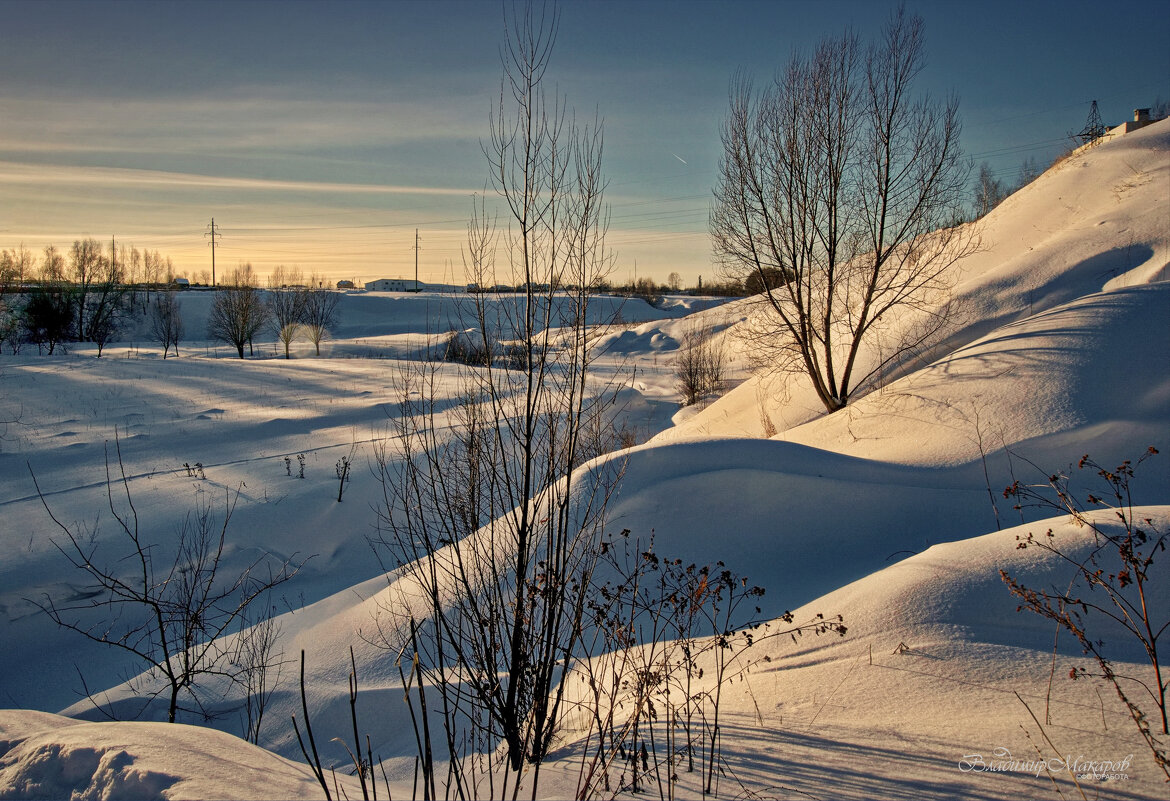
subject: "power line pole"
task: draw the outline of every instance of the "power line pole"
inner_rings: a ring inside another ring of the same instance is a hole
[[[413,249],[415,252],[415,293],[419,292],[419,279],[418,256],[420,248],[419,241],[419,233],[416,227],[415,238],[415,243]]]
[[[214,219],[212,217],[208,229],[204,235],[210,237],[210,244],[212,255],[212,287],[216,286],[215,251],[217,242],[217,237],[223,236],[217,229]]]
[[[1103,137],[1106,132],[1106,128],[1102,122],[1099,112],[1097,101],[1093,99],[1086,124],[1082,131],[1074,135],[1084,144],[1094,143]]]

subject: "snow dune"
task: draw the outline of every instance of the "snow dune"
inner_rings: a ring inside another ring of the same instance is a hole
[[[320,797],[321,789],[307,766],[290,761],[227,734],[202,727],[162,723],[87,723],[46,713],[9,711],[0,712],[0,798],[77,798],[142,800],[162,798],[214,798],[259,799]],[[340,780],[352,797],[356,789],[346,776]]]

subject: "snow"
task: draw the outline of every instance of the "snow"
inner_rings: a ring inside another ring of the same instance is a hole
[[[1067,159],[1003,202],[984,219],[978,251],[960,261],[952,295],[957,330],[939,346],[935,359],[942,359],[980,337],[1006,325],[1096,293],[1170,279],[1170,243],[1166,221],[1170,216],[1170,159],[1166,158],[1167,122],[1162,122]],[[662,435],[668,439],[690,436],[761,436],[761,405],[779,430],[790,429],[824,415],[810,387],[764,379],[752,379],[683,425]],[[1165,337],[1154,336],[1149,348],[1165,342]]]
[[[1048,775],[982,769],[979,760],[1051,758],[1126,761],[1125,778],[1089,779],[1085,791],[1118,798],[1165,798],[1163,779],[1110,688],[1062,677],[1085,657],[1062,640],[1051,689],[1053,628],[1017,607],[998,575],[1001,568],[1038,586],[1067,582],[1067,570],[1035,549],[1017,550],[1016,536],[1051,529],[1078,554],[1090,546],[1090,530],[1013,511],[999,491],[1014,479],[1065,468],[1086,452],[1108,466],[1166,443],[1170,424],[1170,123],[1160,122],[1070,158],[1000,205],[983,221],[980,250],[958,264],[954,326],[925,359],[828,417],[802,382],[750,374],[737,332],[751,304],[679,297],[652,308],[639,299],[599,301],[598,378],[621,381],[620,416],[642,443],[621,454],[626,469],[610,521],[669,556],[702,563],[718,560],[765,588],[763,615],[843,615],[849,634],[759,642],[744,680],[730,686],[721,723],[728,766],[719,796],[995,798],[1075,796],[1068,769]],[[349,648],[353,647],[360,684],[359,717],[398,794],[410,793],[414,746],[392,657],[373,643],[401,589],[367,545],[381,488],[367,464],[397,410],[396,383],[404,364],[457,321],[460,296],[354,292],[341,298],[339,322],[317,359],[302,341],[287,362],[268,341],[257,358],[241,361],[224,346],[194,340],[166,361],[143,336],[109,346],[99,360],[84,346],[62,357],[0,356],[0,428],[0,704],[14,708],[0,714],[0,797],[319,797],[287,720],[300,711],[295,659],[306,651],[308,701],[319,743],[348,735]],[[221,509],[227,492],[241,491],[230,529],[229,570],[264,554],[310,560],[277,601],[285,665],[257,747],[241,741],[234,714],[200,727],[160,723],[157,705],[139,722],[107,723],[81,693],[78,666],[101,704],[123,712],[141,705],[142,682],[125,683],[143,667],[54,628],[33,603],[44,595],[83,598],[87,587],[64,567],[30,470],[59,520],[93,531],[99,549],[117,545],[106,504],[105,466],[116,436],[140,519],[166,557],[168,537],[198,495]],[[706,406],[681,408],[671,363],[685,328],[709,324],[729,354],[729,391]],[[1161,531],[1170,525],[1170,457],[1161,455],[1140,466],[1133,500]],[[573,794],[578,763],[571,730],[542,777],[541,796]],[[202,332],[211,295],[191,290],[180,295],[188,332]],[[353,450],[357,463],[342,503],[336,503],[335,461]],[[343,774],[349,758],[339,744],[325,742],[322,755]],[[1170,609],[1163,559],[1154,609]],[[1142,653],[1118,652],[1124,670],[1141,671]],[[699,795],[696,775],[682,774],[679,797]],[[439,380],[454,394],[454,374],[440,367]],[[765,416],[778,432],[763,438]]]
[[[980,459],[980,442],[987,453],[1009,448],[1025,450],[1048,462],[1059,461],[1078,448],[1091,450],[1112,461],[1123,453],[1141,452],[1144,443],[1170,428],[1170,376],[1157,368],[1166,361],[1165,325],[1170,316],[1170,284],[1162,283],[1094,293],[1007,324],[922,369],[862,399],[844,412],[784,431],[783,438],[895,463],[942,467],[973,463]]]
[[[161,723],[85,723],[52,714],[23,711],[0,711],[0,798],[169,799],[229,798],[248,799],[319,797],[322,792],[310,769],[224,733],[203,727]],[[353,796],[353,781],[342,777],[341,782]]]

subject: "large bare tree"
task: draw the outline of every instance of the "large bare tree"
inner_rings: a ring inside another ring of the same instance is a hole
[[[254,278],[250,264],[243,264],[228,277],[227,286],[217,291],[208,320],[208,338],[225,342],[235,347],[240,358],[244,358],[244,346],[248,345],[251,353],[251,344],[257,333],[261,331],[268,321],[268,310],[261,297],[260,293],[253,284]]]
[[[555,741],[564,688],[560,681],[580,641],[590,580],[614,475],[598,470],[578,478],[574,469],[598,451],[595,435],[611,397],[588,381],[591,354],[587,313],[590,293],[612,266],[605,244],[601,126],[578,127],[559,97],[546,97],[542,84],[557,30],[556,10],[533,5],[510,9],[499,108],[491,116],[491,140],[484,145],[496,200],[509,225],[500,230],[481,202],[468,226],[467,279],[483,287],[503,282],[522,287],[515,296],[474,295],[460,323],[464,334],[483,346],[485,357],[456,367],[426,364],[403,380],[394,438],[378,455],[386,496],[382,514],[383,533],[375,545],[416,589],[402,598],[413,637],[405,643],[440,696],[457,797],[515,797],[522,780],[536,787],[540,765]],[[452,369],[462,377],[463,398],[450,409],[440,389]],[[501,754],[504,764],[474,769],[475,755]],[[489,787],[477,789],[475,782],[486,775]]]
[[[282,264],[271,273],[268,284],[269,289],[265,303],[268,313],[268,318],[279,342],[283,345],[285,358],[291,358],[290,351],[291,342],[295,339],[302,325],[306,294],[302,274],[298,268],[285,269]]]
[[[155,339],[164,346],[164,361],[170,349],[173,345],[177,358],[179,343],[185,335],[185,329],[180,306],[174,290],[155,294],[155,301],[150,319],[151,325],[151,331]]]
[[[304,292],[302,316],[304,329],[310,341],[314,344],[317,356],[320,356],[320,344],[327,335],[329,330],[336,322],[340,294],[321,285],[321,280],[311,280],[309,289]]]
[[[118,260],[117,253],[112,246],[110,258],[102,257],[97,264],[97,270],[93,277],[88,298],[85,302],[87,322],[83,338],[97,344],[97,356],[100,357],[106,344],[116,337],[126,311],[125,306],[126,291],[124,266]]]
[[[84,341],[90,337],[86,314],[88,309],[89,294],[94,284],[100,280],[100,275],[108,269],[108,262],[103,255],[101,243],[92,238],[75,241],[70,252],[70,259],[76,309],[74,316],[76,323],[76,336],[79,341]]]
[[[941,328],[949,267],[976,244],[971,227],[958,226],[970,168],[959,151],[960,124],[956,99],[943,102],[912,93],[913,84],[924,65],[923,21],[900,8],[891,16],[876,42],[865,48],[853,33],[823,40],[810,54],[795,54],[784,71],[760,90],[742,73],[732,81],[729,115],[722,130],[723,154],[710,224],[716,255],[728,275],[741,281],[755,275],[762,290],[752,330],[759,357],[783,370],[806,375],[827,411],[834,412]],[[864,350],[883,330],[882,346]],[[789,278],[777,286],[769,277],[779,273]]]

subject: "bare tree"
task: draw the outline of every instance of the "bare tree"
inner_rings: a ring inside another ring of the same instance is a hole
[[[130,294],[130,308],[132,313],[139,305],[144,316],[148,313],[147,301],[148,295],[143,271],[142,252],[136,247],[132,246],[128,248],[122,247],[120,254],[120,259],[123,265]]]
[[[259,736],[265,713],[273,693],[279,684],[284,663],[284,652],[276,650],[282,629],[276,620],[274,607],[261,608],[258,618],[253,623],[252,605],[247,609],[241,616],[241,630],[247,633],[237,639],[234,653],[230,656],[231,664],[240,671],[236,674],[236,682],[240,687],[244,698],[242,716],[244,739],[255,744],[259,744]]]
[[[237,657],[241,649],[227,646],[228,635],[270,637],[261,626],[240,631],[250,606],[300,571],[290,559],[273,566],[265,554],[229,577],[222,574],[228,527],[239,494],[227,494],[222,520],[215,518],[210,503],[201,497],[170,539],[175,549],[173,559],[161,558],[162,538],[152,538],[142,529],[118,446],[118,478],[113,477],[107,457],[106,480],[108,509],[126,547],[122,553],[104,558],[99,551],[97,522],[92,530],[66,525],[55,516],[33,474],[38,497],[61,536],[52,542],[73,567],[85,574],[99,592],[59,602],[48,595],[38,605],[57,625],[136,657],[155,686],[143,687],[148,703],[159,697],[166,698],[168,722],[175,722],[180,711],[209,717],[209,698],[199,682],[210,678],[254,685],[257,665],[244,666]],[[259,648],[260,653],[269,654],[271,649]]]
[[[116,252],[112,252],[109,259],[103,258],[98,262],[91,286],[92,290],[86,302],[88,322],[84,338],[97,344],[99,358],[106,344],[116,336],[120,328],[125,309],[124,268],[118,261]]]
[[[438,693],[457,796],[514,797],[526,776],[536,791],[541,765],[556,736],[564,689],[559,680],[580,641],[586,598],[614,475],[602,469],[575,476],[574,470],[586,456],[586,431],[610,401],[587,381],[592,357],[587,320],[589,292],[612,266],[605,244],[601,127],[577,128],[559,98],[547,101],[541,86],[557,31],[556,10],[527,6],[508,17],[500,107],[491,116],[491,138],[484,148],[490,164],[493,188],[511,223],[501,234],[479,204],[469,226],[465,263],[468,281],[485,287],[497,285],[495,253],[505,253],[509,275],[498,277],[523,288],[515,297],[472,296],[464,321],[487,346],[505,348],[507,357],[459,367],[430,361],[404,377],[398,392],[404,408],[391,441],[377,455],[385,492],[381,534],[374,546],[420,590],[397,614],[411,615],[408,638],[397,645],[418,654],[421,672]],[[437,387],[440,370],[458,370],[464,381],[464,399],[446,414]],[[464,757],[470,753],[503,758],[503,777],[487,767],[488,791],[477,790]],[[429,739],[420,731],[420,758],[429,766]]]
[[[12,251],[6,250],[0,253],[0,297],[11,292],[20,292],[26,282],[32,278],[35,266],[35,257],[22,244]]]
[[[24,303],[19,300],[5,299],[0,296],[0,348],[5,345],[9,347],[13,355],[18,355],[26,339],[26,332],[24,326]]]
[[[779,269],[770,267],[754,271],[743,279],[743,293],[748,296],[757,295],[770,290],[777,290],[794,277]]]
[[[17,277],[16,263],[11,254],[7,249],[0,253],[0,299],[11,292],[19,291],[20,282]]]
[[[151,317],[151,328],[154,338],[164,346],[164,361],[167,357],[168,351],[173,345],[175,352],[178,357],[178,346],[185,333],[181,307],[174,291],[170,291],[156,295]]]
[[[320,344],[328,333],[328,330],[336,324],[337,308],[340,298],[339,294],[329,289],[319,288],[311,288],[304,293],[302,316],[303,326],[309,339],[315,346],[316,355],[320,356]]]
[[[158,251],[144,250],[142,254],[143,272],[143,281],[149,285],[155,287],[163,281],[164,259]]]
[[[983,217],[1000,204],[1010,193],[1001,181],[995,178],[988,163],[984,162],[980,168],[974,196],[976,213],[979,218]]]
[[[22,338],[37,345],[38,349],[47,348],[47,354],[52,355],[63,342],[69,341],[74,313],[74,304],[68,287],[56,285],[47,287],[41,287],[30,293],[22,311],[24,332]]]
[[[912,83],[924,65],[922,20],[900,9],[893,14],[876,43],[864,50],[852,33],[822,41],[810,55],[794,55],[786,70],[759,92],[744,74],[732,80],[729,115],[722,130],[723,153],[710,225],[716,253],[727,276],[738,281],[757,273],[763,289],[754,320],[755,346],[778,369],[807,376],[828,412],[843,408],[853,396],[945,322],[936,312],[945,294],[948,268],[975,245],[971,229],[953,225],[961,216],[969,168],[960,156],[957,103],[912,97]],[[892,326],[906,312],[932,318],[938,325],[916,326],[914,337],[870,359],[861,346]],[[792,278],[777,287],[769,287],[768,270],[777,270]]]
[[[270,276],[266,305],[270,323],[275,331],[278,340],[283,345],[285,358],[290,359],[290,345],[301,328],[306,294],[305,289],[301,284],[303,277],[298,269],[287,270],[282,266],[278,266]]]
[[[208,337],[227,343],[236,348],[239,358],[244,358],[244,346],[248,345],[251,353],[251,342],[267,323],[268,311],[258,291],[251,283],[252,278],[251,265],[246,264],[231,273],[224,287],[217,291],[208,319]]]
[[[76,306],[74,316],[76,323],[76,339],[85,340],[89,335],[89,329],[86,324],[86,315],[90,290],[95,281],[99,280],[99,275],[106,261],[101,251],[103,246],[95,239],[90,238],[83,240],[75,240],[70,253],[71,270]]]
[[[635,280],[631,286],[631,292],[633,296],[642,298],[649,304],[653,306],[658,304],[661,300],[659,288],[651,278],[646,277],[642,277]]]
[[[31,252],[22,245],[13,251],[5,250],[0,253],[0,346],[8,343],[15,356],[24,340],[22,322],[24,304],[20,297],[25,290],[25,283],[32,277],[35,261]]]
[[[89,339],[97,345],[97,357],[101,357],[106,345],[116,338],[121,329],[124,310],[120,293],[116,300],[104,302],[95,308],[95,314],[91,315],[89,327]]]
[[[1018,174],[1016,186],[1017,190],[1026,186],[1036,180],[1042,173],[1042,172],[1034,156],[1029,156],[1021,163]]]
[[[710,393],[719,393],[723,387],[726,353],[721,343],[715,340],[711,326],[690,320],[682,334],[675,360],[675,373],[677,384],[685,405],[693,405]]]
[[[63,258],[52,245],[46,247],[37,287],[28,293],[21,314],[21,331],[12,333],[21,340],[35,343],[39,350],[46,347],[51,356],[61,343],[68,341],[72,334],[76,306],[74,289],[65,278],[65,267]]]
[[[49,245],[44,248],[43,257],[39,278],[42,283],[62,282],[66,280],[64,257],[57,251],[55,246]]]
[[[682,286],[682,280],[681,275],[677,272],[671,272],[667,278],[667,284],[670,290],[676,292],[680,290]]]

